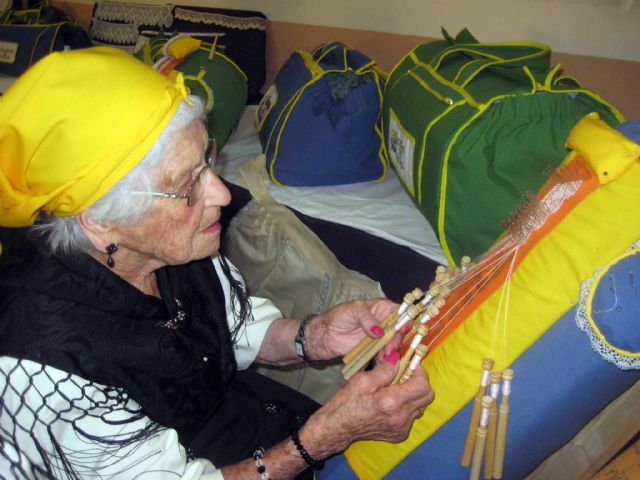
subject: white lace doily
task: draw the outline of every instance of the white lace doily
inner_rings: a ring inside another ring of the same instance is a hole
[[[626,355],[619,351],[613,348],[602,340],[589,321],[589,315],[587,301],[592,289],[598,286],[593,284],[602,270],[601,268],[595,271],[592,277],[586,280],[581,283],[580,298],[576,311],[576,325],[588,335],[593,349],[607,361],[615,365],[622,370],[640,369],[640,358]],[[640,241],[638,241],[627,250],[630,251],[640,248]]]

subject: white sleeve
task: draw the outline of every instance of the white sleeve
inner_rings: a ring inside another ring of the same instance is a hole
[[[252,310],[253,320],[245,324],[245,329],[243,333],[239,335],[236,346],[235,355],[239,369],[246,369],[252,364],[258,353],[266,332],[272,321],[283,317],[281,313],[270,300],[263,298],[250,296],[249,298]],[[229,282],[221,268],[219,256],[212,259],[224,292],[226,304],[227,320],[229,324],[229,328],[232,329],[236,319],[233,308]],[[245,289],[245,283],[238,269],[227,259],[233,276]]]
[[[223,480],[222,472],[206,459],[187,460],[185,449],[180,444],[175,430],[160,428],[145,416],[138,415],[140,407],[120,389],[108,388],[54,368],[26,360],[18,360],[8,357],[0,357],[0,384],[6,385],[0,392],[0,472],[13,472],[17,478],[41,478],[37,473],[50,471],[54,478],[80,478],[164,480]],[[151,432],[137,439],[133,436],[141,432]]]

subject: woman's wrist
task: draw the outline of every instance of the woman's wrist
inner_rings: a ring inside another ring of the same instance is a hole
[[[306,359],[307,361],[316,362],[326,360],[330,360],[330,358],[325,358],[325,350],[323,347],[323,339],[325,328],[322,318],[322,314],[316,314],[305,317],[305,321],[308,317],[309,320],[305,330],[305,347]]]
[[[300,322],[294,341],[294,346],[296,353],[302,360],[307,362],[312,361],[309,345],[310,345],[310,325],[312,321],[317,316],[314,314],[309,314]]]

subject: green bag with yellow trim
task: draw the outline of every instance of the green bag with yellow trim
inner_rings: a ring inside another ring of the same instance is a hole
[[[476,256],[486,251],[504,230],[503,223],[525,192],[537,192],[546,180],[544,173],[549,167],[556,167],[568,153],[565,143],[568,133],[575,123],[590,112],[598,112],[605,121],[614,126],[624,120],[619,112],[596,94],[586,89],[574,78],[558,76],[559,66],[550,69],[550,48],[545,45],[521,42],[505,43],[479,43],[465,28],[454,39],[443,30],[444,39],[419,45],[402,59],[390,73],[384,94],[383,129],[388,157],[409,194],[435,230],[448,261],[455,265],[463,255]]]
[[[240,67],[221,51],[221,47],[215,43],[203,42],[187,35],[179,35],[170,37],[161,33],[147,43],[136,55],[140,59],[165,75],[183,74],[184,82],[190,93],[203,99],[208,120],[207,129],[211,138],[216,138],[218,151],[222,149],[235,128],[248,99],[248,84],[247,77]]]

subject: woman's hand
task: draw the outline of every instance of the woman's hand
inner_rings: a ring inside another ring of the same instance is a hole
[[[313,318],[307,329],[305,337],[305,344],[307,355],[312,360],[327,360],[342,356],[349,352],[356,344],[366,336],[376,338],[382,335],[383,331],[379,324],[390,314],[397,310],[398,305],[391,300],[378,299],[349,301],[338,305]]]
[[[303,444],[314,458],[322,458],[343,450],[355,441],[364,439],[397,442],[404,440],[408,435],[414,420],[422,415],[423,411],[434,400],[434,392],[430,387],[426,373],[423,368],[418,368],[406,383],[390,385],[397,373],[397,366],[386,363],[379,354],[377,366],[371,371],[358,373],[340,388],[333,397],[310,418],[300,432],[300,437]]]

